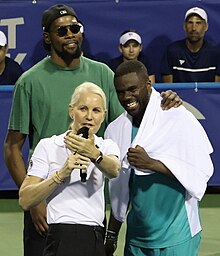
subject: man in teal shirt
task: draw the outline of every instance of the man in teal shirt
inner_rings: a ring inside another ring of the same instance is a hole
[[[125,219],[129,203],[130,203],[127,219],[126,243],[124,252],[124,256],[169,256],[173,255],[184,256],[198,256],[201,234],[201,227],[199,215],[198,202],[203,196],[207,187],[207,183],[213,172],[213,166],[210,155],[213,150],[206,133],[196,118],[182,106],[164,112],[160,106],[161,99],[160,95],[151,85],[145,66],[136,59],[122,64],[116,69],[114,81],[117,94],[120,102],[126,111],[108,126],[106,130],[106,137],[116,142],[120,149],[122,167],[119,177],[110,180],[110,197],[112,212],[106,238],[106,248],[107,256],[112,256],[117,243],[117,237],[121,224]]]

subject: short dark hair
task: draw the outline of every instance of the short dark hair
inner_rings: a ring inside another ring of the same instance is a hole
[[[118,66],[115,72],[114,79],[115,82],[115,79],[124,75],[135,72],[138,76],[139,78],[143,79],[143,81],[147,82],[149,79],[149,77],[147,69],[143,63],[137,60],[130,60],[122,63]]]

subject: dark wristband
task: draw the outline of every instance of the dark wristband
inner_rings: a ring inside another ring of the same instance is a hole
[[[99,155],[95,161],[94,162],[98,164],[103,160],[103,153],[100,151]]]
[[[110,230],[107,230],[106,233],[106,239],[109,240],[114,241],[112,242],[117,242],[118,238],[118,233],[114,231]]]

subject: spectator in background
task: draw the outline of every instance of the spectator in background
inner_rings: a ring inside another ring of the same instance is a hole
[[[206,11],[202,9],[197,7],[193,7],[187,11],[185,15],[184,28],[186,35],[185,39],[174,42],[169,45],[166,51],[161,64],[161,69],[162,81],[166,83],[185,82],[220,82],[220,60],[219,47],[213,43],[208,41],[204,38],[205,34],[208,29],[208,19]]]
[[[10,58],[6,56],[8,49],[7,43],[7,39],[5,35],[1,30],[0,33],[0,85],[14,85],[17,80],[23,72],[22,68],[21,67],[17,62]]]
[[[141,53],[143,48],[141,36],[135,31],[135,30],[131,29],[123,32],[120,37],[119,42],[119,52],[120,50],[121,54],[119,57],[112,59],[107,63],[110,68],[115,72],[115,71],[120,64],[125,61],[132,60],[138,60],[142,62],[146,67],[148,71],[149,75],[149,77],[152,83],[155,83],[155,76],[152,70],[151,71],[151,66],[148,61],[146,57]]]

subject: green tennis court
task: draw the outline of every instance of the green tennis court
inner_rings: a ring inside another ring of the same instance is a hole
[[[23,213],[18,204],[17,199],[0,199],[0,232],[1,236],[0,243],[0,255],[9,256],[23,256],[22,247],[22,241],[23,219]],[[203,228],[202,239],[202,244],[200,252],[200,256],[220,256],[220,194],[206,194],[201,203],[200,202],[201,215],[201,219]],[[123,252],[124,236],[126,228],[126,225],[124,224],[120,233],[117,252],[114,254],[118,256],[123,256]]]

